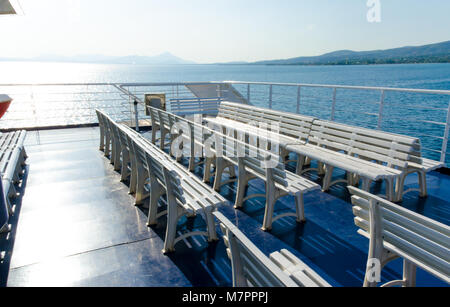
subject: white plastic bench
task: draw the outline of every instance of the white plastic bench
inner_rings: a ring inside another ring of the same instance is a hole
[[[320,189],[319,185],[307,179],[286,170],[282,159],[277,153],[270,152],[262,150],[231,137],[216,133],[216,141],[211,149],[215,151],[216,159],[216,166],[214,186],[215,191],[219,191],[222,185],[237,180],[237,193],[235,203],[235,208],[240,208],[246,200],[256,197],[265,197],[266,201],[265,210],[265,214],[262,229],[266,231],[271,229],[273,222],[281,218],[289,216],[295,216],[298,222],[305,222],[303,195],[308,192]],[[295,197],[296,213],[288,213],[277,215],[274,219],[273,215],[275,204],[278,199],[287,195],[291,195]],[[265,194],[252,194],[245,197],[245,192],[249,181],[254,179],[262,179],[265,183]],[[233,169],[236,165],[238,168],[238,174],[237,179],[231,179],[227,181],[222,181],[222,175],[225,169]],[[270,167],[266,167],[267,160],[270,160]]]
[[[370,239],[368,259],[378,259],[381,269],[389,262],[399,257],[404,259],[404,272],[403,279],[389,282],[383,286],[415,286],[416,280],[416,267],[420,268],[450,284],[450,227],[401,207],[388,201],[353,187],[349,187],[349,191],[353,194],[352,198],[355,225],[359,227],[358,233]],[[365,279],[364,286],[377,286],[377,282],[374,275],[368,260],[368,266]]]
[[[141,196],[143,201],[147,193],[150,199],[149,208],[149,216],[148,225],[154,225],[159,217],[167,212],[157,213],[159,197],[165,194],[168,200],[166,236],[164,246],[164,253],[172,252],[176,243],[190,236],[197,235],[202,235],[207,236],[209,241],[217,240],[214,221],[212,213],[217,206],[228,203],[229,202],[179,164],[168,155],[138,133],[128,128],[128,139],[133,149],[131,153],[135,155],[137,167],[137,183],[136,194]],[[198,231],[190,232],[176,237],[176,232],[178,221],[183,215],[194,216],[200,213],[204,214],[205,221],[207,222],[207,232]],[[144,191],[146,181],[150,182],[148,191]]]
[[[269,258],[263,253],[232,223],[221,212],[214,212],[215,217],[219,220],[225,244],[227,248],[227,252],[232,264],[232,275],[233,287],[247,287],[251,286],[256,287],[331,287],[328,283],[313,270],[290,252],[284,249],[279,252],[272,253]]]
[[[292,145],[287,148],[297,153],[303,160],[307,157],[325,164],[325,176],[323,182],[323,190],[327,191],[331,185],[344,181],[351,186],[357,184],[361,176],[363,183],[362,188],[369,192],[371,181],[386,180],[386,197],[393,201],[399,200],[394,184],[404,173],[408,166],[408,162],[412,161],[421,164],[419,139],[406,136],[396,135],[385,132],[351,126],[329,121],[314,120],[307,145]],[[348,172],[347,179],[331,182],[334,168],[339,168]],[[302,170],[302,160],[298,164],[297,173],[301,174],[312,169]]]

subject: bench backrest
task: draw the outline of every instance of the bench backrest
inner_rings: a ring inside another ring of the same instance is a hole
[[[219,112],[218,116],[229,119],[245,123],[263,123],[267,125],[267,128],[277,129],[280,134],[284,135],[305,141],[309,134],[313,122],[316,118],[307,116],[286,112],[279,111],[258,107],[236,103],[228,102],[222,102],[219,108]],[[274,124],[279,126],[277,127],[270,126]]]
[[[260,250],[229,220],[221,212],[214,212],[215,217],[219,220],[223,236],[224,242],[227,248],[227,253],[232,263],[233,283],[233,287],[246,287],[250,286],[257,287],[291,287],[314,286],[330,286],[321,277],[293,255],[285,250],[273,253],[268,257]]]
[[[218,98],[181,98],[171,99],[170,102],[171,112],[176,115],[181,116],[200,114],[205,115],[217,115],[220,103],[220,99]]]
[[[420,151],[420,140],[416,138],[408,137],[375,130],[356,127],[328,121],[314,120],[308,140],[308,143],[341,152],[367,160],[381,162],[387,164],[388,166],[402,169],[406,167],[409,160],[421,164]]]
[[[348,187],[352,195],[353,212],[355,216],[355,224],[360,228],[359,232],[373,240],[382,240],[385,248],[412,262],[418,266],[450,284],[450,227],[404,208],[388,201],[353,187]],[[371,231],[371,224],[373,229],[377,229],[376,233]],[[381,242],[371,242],[374,244]]]

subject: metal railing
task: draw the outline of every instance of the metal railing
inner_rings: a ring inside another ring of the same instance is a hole
[[[295,112],[320,118],[400,134],[410,135],[421,139],[424,156],[436,160],[449,163],[449,152],[448,144],[450,121],[450,90],[409,89],[382,87],[352,86],[312,84],[252,82],[234,81],[223,81],[239,90],[250,104],[291,112]]]
[[[60,84],[0,84],[0,92],[10,95],[14,100],[5,116],[0,121],[0,129],[78,125],[96,123],[95,109],[100,108],[117,120],[127,121],[138,127],[141,120],[150,119],[145,114],[144,95],[148,93],[166,93],[167,111],[172,111],[171,100],[178,106],[184,100],[215,97],[219,100],[226,100],[229,95],[239,96],[242,101],[255,105],[285,111],[299,113],[333,121],[417,137],[421,139],[424,157],[449,163],[450,94],[450,90],[433,90],[311,84],[230,81],[216,82],[209,82],[118,83]],[[203,96],[194,91],[193,87],[208,87],[213,90]]]

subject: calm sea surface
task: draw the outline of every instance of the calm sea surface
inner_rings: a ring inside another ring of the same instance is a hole
[[[356,66],[261,66],[239,65],[192,65],[170,66],[120,65],[57,63],[0,62],[0,84],[49,83],[94,83],[115,82],[119,83],[140,82],[217,81],[229,80],[346,85],[373,86],[428,89],[450,90],[450,64],[386,65]],[[383,130],[412,135],[420,137],[424,146],[431,150],[424,154],[439,160],[442,140],[434,137],[444,137],[444,126],[434,124],[429,122],[445,122],[450,96],[422,95],[390,93],[386,95],[382,126]],[[74,102],[68,107],[58,102],[62,97],[55,100],[43,95],[39,98],[39,88],[17,88],[0,86],[0,93],[10,94],[15,100],[9,111],[0,122],[0,127],[43,125],[57,123],[74,123],[92,119],[92,110],[96,100],[91,97],[88,105],[84,102],[88,96],[79,94],[75,97],[66,95],[65,100]],[[336,107],[336,120],[373,128],[377,123],[377,118],[372,115],[379,113],[380,92],[348,91],[338,91]],[[330,89],[303,89],[300,113],[329,119],[331,95]],[[275,88],[273,95],[273,108],[296,112],[296,88]],[[268,97],[267,88],[252,87],[251,104],[268,107]],[[238,90],[247,98],[247,86],[237,86]],[[121,106],[127,108],[126,104]]]
[[[77,82],[90,83],[113,82],[138,82],[211,81],[219,81],[228,80],[309,83],[373,86],[406,87],[411,88],[444,89],[450,89],[450,64],[386,65],[340,66],[266,66],[234,65],[197,65],[165,66],[88,64],[61,63],[0,62],[0,84],[9,83],[70,83]]]

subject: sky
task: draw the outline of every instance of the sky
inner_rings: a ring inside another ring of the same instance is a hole
[[[95,54],[118,56],[138,55],[153,56],[167,51],[179,57],[200,63],[266,60],[318,55],[328,52],[345,49],[359,51],[421,45],[450,40],[450,0],[369,0],[380,3],[380,22],[369,22],[367,16],[369,9],[366,0],[170,0],[18,0],[24,13],[19,16],[0,16],[0,57],[31,57],[43,55],[60,55],[65,56]]]

